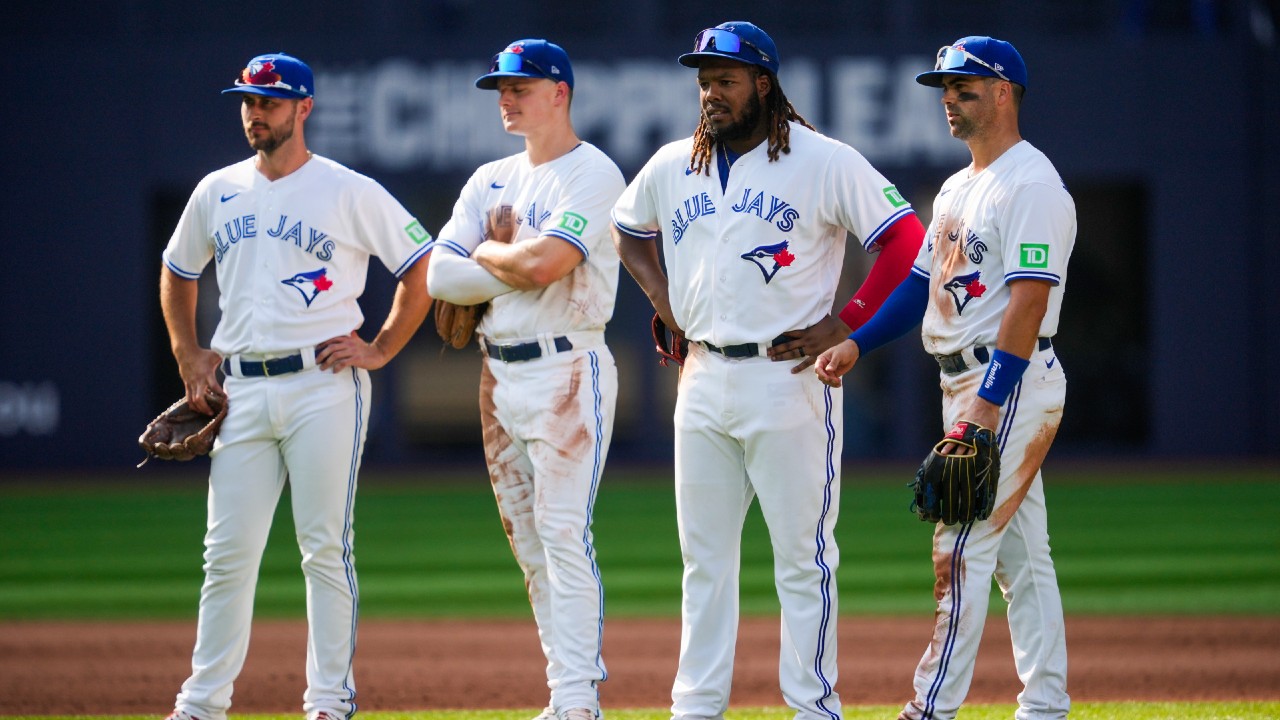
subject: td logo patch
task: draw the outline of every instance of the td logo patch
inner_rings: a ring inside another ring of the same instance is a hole
[[[1020,263],[1021,267],[1029,268],[1048,269],[1048,244],[1036,244],[1024,243],[1020,245]]]
[[[421,244],[426,241],[431,239],[430,233],[421,225],[419,221],[415,220],[404,228],[405,231],[411,240],[416,244]]]
[[[905,198],[901,195],[896,186],[890,186],[883,189],[883,193],[891,205],[895,208],[899,208],[908,204]]]
[[[583,216],[576,213],[566,211],[561,217],[560,228],[565,230],[579,237],[581,237],[589,221]]]

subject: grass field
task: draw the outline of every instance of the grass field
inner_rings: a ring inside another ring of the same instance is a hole
[[[1280,527],[1270,515],[1280,503],[1280,481],[1268,471],[1239,471],[1206,478],[1193,473],[1165,473],[1154,479],[1128,474],[1057,474],[1047,487],[1051,535],[1066,611],[1071,614],[1280,614]],[[200,584],[205,483],[188,475],[167,484],[139,487],[0,483],[0,620],[43,618],[193,618]],[[363,615],[367,617],[527,616],[525,590],[499,523],[487,481],[483,476],[426,484],[367,473],[357,502],[356,543]],[[839,521],[841,609],[850,614],[909,614],[931,612],[930,527],[908,514],[908,490],[895,476],[847,476]],[[677,616],[681,572],[670,483],[619,471],[606,477],[596,504],[595,535],[611,616]],[[303,615],[301,574],[287,498],[280,503],[261,574],[257,613],[264,618]],[[776,611],[769,544],[760,514],[753,510],[744,536],[741,580],[744,613]]]
[[[1211,476],[1188,470],[1146,475],[1095,470],[1053,472],[1047,489],[1051,536],[1067,614],[1280,614],[1280,528],[1270,510],[1280,505],[1280,476],[1269,469],[1216,472]],[[33,619],[193,618],[200,585],[205,483],[187,471],[166,482],[139,485],[5,481],[0,492],[0,622]],[[488,484],[482,474],[421,483],[403,475],[365,473],[357,505],[357,553],[364,618],[528,617],[524,587],[499,524]],[[930,527],[909,515],[906,469],[845,477],[839,526],[841,609],[846,614],[918,614],[931,612]],[[596,506],[596,541],[611,616],[676,616],[679,608],[680,563],[670,479],[617,470],[605,477]],[[301,572],[286,498],[281,502],[262,569],[257,602],[258,617],[300,617],[304,615]],[[1280,718],[1280,703],[1076,703],[1071,717],[1086,720],[1118,718]],[[744,613],[776,613],[770,552],[762,519],[753,511],[743,538],[742,599]],[[511,712],[360,713],[369,720],[492,720],[525,716]],[[1011,717],[1012,705],[966,706],[964,720]],[[734,720],[783,720],[792,714],[781,707],[733,711]],[[846,707],[848,719],[893,717],[897,707]],[[614,720],[662,720],[666,710],[610,710]],[[295,717],[254,715],[255,720]]]

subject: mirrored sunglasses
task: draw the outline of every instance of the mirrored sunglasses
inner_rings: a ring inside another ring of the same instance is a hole
[[[501,52],[494,56],[491,63],[490,72],[521,73],[533,72],[542,77],[550,79],[552,76],[536,64],[520,53]]]
[[[755,51],[765,62],[772,62],[771,58],[752,43],[727,30],[715,28],[702,30],[696,37],[693,52],[717,51],[737,54],[741,51],[741,47],[745,45]]]
[[[995,74],[999,79],[1012,82],[1006,75],[992,65],[966,50],[952,46],[944,46],[938,50],[934,71],[961,70],[967,61],[971,61]]]

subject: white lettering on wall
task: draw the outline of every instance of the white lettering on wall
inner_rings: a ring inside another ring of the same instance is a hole
[[[326,89],[308,124],[308,141],[318,152],[348,164],[373,165],[390,171],[469,172],[479,165],[522,149],[522,140],[502,131],[495,93],[475,89],[476,63],[445,61],[425,65],[398,57],[360,68],[325,68],[318,71],[317,85]],[[954,167],[968,155],[963,144],[950,137],[936,91],[914,83],[914,75],[928,66],[923,58],[838,57],[822,64],[810,59],[789,60],[779,79],[798,112],[824,133],[848,143],[876,164]],[[633,60],[617,64],[584,61],[575,64],[574,122],[579,135],[597,144],[624,168],[638,169],[660,145],[690,135],[698,118],[696,76],[690,69],[661,60]]]

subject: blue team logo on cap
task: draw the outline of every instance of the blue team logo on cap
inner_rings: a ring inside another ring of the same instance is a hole
[[[321,292],[326,292],[332,288],[334,282],[327,278],[327,272],[325,268],[313,271],[299,273],[280,282],[286,285],[291,286],[299,292],[309,308],[313,301]]]
[[[789,252],[789,241],[784,241],[776,244],[759,246],[747,253],[743,253],[740,257],[753,263],[760,269],[767,285],[771,281],[781,268],[791,265],[795,261],[795,256]]]

